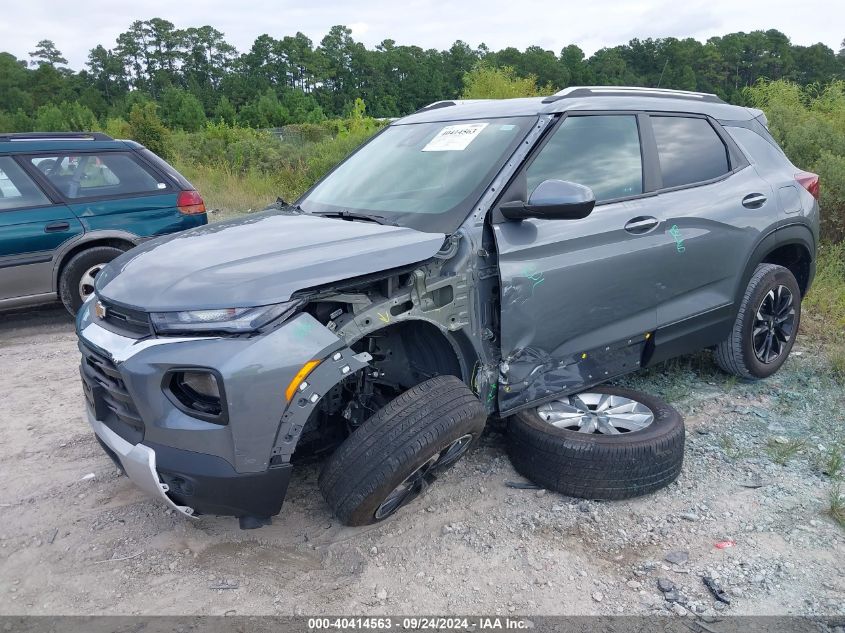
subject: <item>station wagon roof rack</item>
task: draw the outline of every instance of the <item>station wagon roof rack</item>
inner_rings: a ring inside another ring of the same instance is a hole
[[[28,132],[24,133],[12,133],[0,134],[0,142],[30,141],[39,140],[77,140],[100,141],[110,141],[115,140],[110,136],[100,132]]]
[[[553,95],[543,99],[542,103],[553,103],[564,99],[595,96],[634,96],[679,99],[713,103],[726,103],[715,94],[689,91],[642,87],[610,86],[572,86],[558,92]]]

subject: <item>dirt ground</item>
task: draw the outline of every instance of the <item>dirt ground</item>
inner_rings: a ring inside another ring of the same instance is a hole
[[[582,501],[543,491],[508,487],[507,481],[523,481],[508,464],[504,436],[492,429],[475,452],[452,469],[421,499],[384,524],[364,529],[339,526],[320,496],[316,483],[319,464],[296,471],[282,512],[268,528],[241,532],[235,519],[207,517],[192,521],[176,516],[134,488],[101,451],[84,419],[75,336],[70,319],[57,307],[0,315],[0,474],[0,614],[444,614],[467,613],[531,614],[676,614],[709,618],[723,614],[845,614],[845,532],[825,513],[835,486],[826,473],[831,455],[843,448],[843,391],[828,376],[823,355],[803,342],[781,372],[767,381],[747,385],[719,374],[706,353],[628,378],[625,383],[664,396],[685,414],[688,434],[684,469],[679,481],[654,495],[625,502]],[[732,604],[717,602],[701,580],[706,575],[718,579]]]

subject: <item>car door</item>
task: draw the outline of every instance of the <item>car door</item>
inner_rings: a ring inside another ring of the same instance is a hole
[[[637,114],[568,115],[558,124],[506,191],[502,200],[525,199],[540,182],[549,179],[567,180],[591,187],[598,203],[589,217],[579,220],[547,220],[532,218],[520,221],[496,221],[494,225],[501,282],[501,352],[499,403],[502,412],[511,411],[555,394],[570,393],[636,368],[656,323],[657,263],[653,250],[665,240],[650,209],[651,198],[644,194],[650,184],[645,174]]]
[[[761,232],[778,214],[770,185],[753,169],[733,142],[716,123],[701,115],[652,113],[648,122],[653,134],[659,167],[659,195],[652,202],[653,215],[661,220],[665,238],[652,255],[660,262],[656,300],[658,327],[654,341],[653,362],[706,347],[724,339],[732,326],[737,288],[747,260]]]
[[[52,293],[53,257],[58,246],[64,242],[83,232],[83,226],[66,205],[51,200],[48,196],[11,156],[0,156],[0,300]]]
[[[56,189],[88,231],[121,231],[143,236],[173,232],[182,228],[185,217],[177,207],[178,189],[167,179],[153,169],[130,151],[88,150],[34,155],[27,157],[35,174]]]

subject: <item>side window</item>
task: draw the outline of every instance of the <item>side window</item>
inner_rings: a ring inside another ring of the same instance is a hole
[[[167,184],[154,175],[129,155],[121,153],[108,153],[92,154],[86,153],[31,157],[31,161],[64,196],[73,199],[107,196],[118,196],[145,193],[152,193],[168,188]]]
[[[727,148],[724,143],[708,121],[702,118],[655,116],[650,116],[657,147],[663,184],[666,188],[698,183],[722,176],[730,171]]]
[[[53,204],[40,189],[11,157],[0,157],[0,210],[9,210],[34,206],[43,206]]]
[[[592,115],[588,116],[571,116],[565,119],[526,170],[528,193],[532,192],[543,180],[552,179],[570,181],[590,187],[593,191],[597,201],[626,197],[643,193],[642,161],[636,117],[631,115]]]

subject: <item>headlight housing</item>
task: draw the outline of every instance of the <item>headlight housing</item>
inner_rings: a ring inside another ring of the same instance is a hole
[[[301,303],[295,300],[282,303],[255,307],[240,307],[169,312],[154,312],[149,315],[157,333],[168,334],[176,333],[207,332],[244,333],[255,331],[277,319],[289,317]]]

